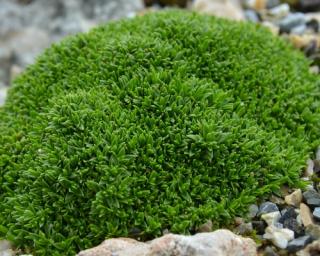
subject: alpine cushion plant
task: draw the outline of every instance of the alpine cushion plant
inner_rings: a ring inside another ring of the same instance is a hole
[[[210,218],[217,227],[229,224],[235,215],[245,215],[249,204],[273,191],[277,191],[282,184],[300,186],[299,175],[306,160],[319,143],[320,109],[319,78],[309,73],[308,62],[303,55],[259,25],[240,23],[179,11],[168,11],[108,24],[95,29],[88,33],[70,37],[50,48],[15,81],[5,105],[0,111],[0,234],[15,244],[38,255],[71,255],[80,250],[98,244],[106,237],[128,236],[135,229],[143,239],[159,236],[164,229],[179,233],[192,233],[201,224]]]

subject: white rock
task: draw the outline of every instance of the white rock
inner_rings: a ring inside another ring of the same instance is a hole
[[[285,228],[281,229],[273,226],[270,226],[266,228],[265,233],[263,236],[263,238],[267,239],[272,241],[273,244],[279,248],[284,249],[287,247],[289,241],[293,239],[294,239],[294,233],[292,230]]]
[[[261,218],[269,225],[267,226],[275,225],[279,220],[281,216],[281,213],[278,211],[274,212],[272,212],[261,215]]]
[[[316,160],[320,160],[320,148],[319,146],[316,152]]]
[[[7,240],[0,240],[0,251],[3,251],[11,249],[11,243]]]
[[[284,3],[269,10],[269,14],[277,18],[281,18],[284,17],[289,14],[290,10],[290,6],[286,3]]]
[[[245,16],[243,11],[238,1],[230,0],[195,0],[193,4],[192,9],[199,12],[220,17],[222,17],[234,20],[245,20]]]
[[[16,254],[11,250],[13,249],[6,249],[8,250],[0,251],[0,256],[13,256]]]
[[[304,175],[307,177],[309,177],[313,175],[314,171],[313,172],[314,164],[313,160],[309,159],[307,161],[307,165]]]
[[[289,195],[285,196],[285,202],[289,205],[291,205],[297,207],[299,206],[302,200],[302,194],[301,189],[298,189],[296,190],[292,193]]]
[[[256,246],[253,240],[248,238],[243,238],[234,234],[228,230],[219,230],[209,233],[200,233],[193,236],[188,236],[169,234],[146,243],[139,242],[135,240],[131,239],[122,238],[105,240],[102,244],[96,247],[80,252],[77,256],[99,256],[106,255],[129,256],[155,256],[170,255],[181,256],[185,255],[202,256],[256,256]]]

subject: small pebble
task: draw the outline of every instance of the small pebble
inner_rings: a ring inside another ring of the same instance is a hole
[[[262,215],[261,214],[261,219],[262,219],[269,225],[267,226],[275,225],[275,223],[279,222],[279,220],[281,216],[280,212],[278,211],[274,211],[276,212],[272,212],[266,213]]]
[[[241,223],[245,223],[244,222],[243,218],[239,217],[235,217],[234,222],[235,222],[235,226],[236,224],[237,226],[243,224]]]
[[[302,226],[300,226],[296,219],[297,218],[289,218],[285,220],[283,224],[283,227],[289,229],[293,231],[295,235],[295,237],[303,236],[305,234],[304,229]]]
[[[320,207],[316,207],[313,212],[313,216],[318,220],[320,220]]]
[[[235,234],[236,233],[240,235],[247,235],[251,234],[253,230],[253,226],[252,223],[244,223],[240,224],[235,230]]]
[[[252,218],[256,217],[257,214],[259,210],[259,207],[257,205],[253,204],[249,206],[249,210],[248,217],[252,219]]]
[[[11,249],[11,243],[7,240],[0,240],[0,251],[4,251],[10,249]]]
[[[282,4],[273,8],[272,8],[268,11],[270,12],[268,13],[276,18],[280,18],[284,17],[288,15],[290,11],[290,8],[288,4],[287,3],[283,3],[285,4]]]
[[[307,161],[307,166],[304,174],[307,178],[308,177],[312,176],[314,172],[313,173],[314,164],[313,160],[309,159]]]
[[[315,198],[320,199],[320,195],[316,190],[312,189],[308,190],[303,193],[303,197],[305,202],[310,199],[313,198]]]
[[[295,27],[300,25],[305,24],[306,20],[304,14],[302,13],[291,13],[277,23],[278,24],[280,28],[280,32],[285,33],[290,33],[291,30]]]
[[[270,226],[266,228],[265,233],[263,236],[263,238],[270,240],[271,240],[272,243],[279,248],[284,249],[287,247],[289,241],[293,239],[294,239],[294,233],[292,230],[284,228],[282,229],[277,228],[273,226]]]
[[[298,215],[293,207],[289,207],[289,208],[285,210],[282,214],[282,215],[279,220],[279,222],[283,224],[286,219],[291,218],[296,218],[297,216]]]
[[[272,246],[268,246],[264,249],[263,256],[278,256],[278,255],[274,249],[273,250]]]
[[[285,197],[285,202],[289,205],[295,206],[298,207],[302,200],[302,194],[301,189],[298,189],[296,190],[292,193],[286,196]]]
[[[312,237],[308,235],[307,235],[291,240],[288,244],[287,249],[289,253],[293,253],[303,248],[308,244],[312,242]]]
[[[259,208],[259,211],[257,215],[260,216],[263,214],[272,212],[276,212],[279,211],[278,206],[275,204],[271,202],[267,201],[267,202],[262,203]]]
[[[273,203],[274,203],[278,206],[284,206],[285,204],[285,202],[283,198],[273,195],[272,194],[269,200]]]
[[[211,220],[208,220],[207,222],[199,226],[198,230],[196,231],[200,233],[203,232],[211,232],[212,230],[213,224]]]
[[[310,209],[306,204],[302,203],[300,205],[300,212],[301,220],[304,226],[306,227],[314,223],[312,215]]]
[[[310,224],[310,225],[306,227],[305,232],[306,230],[306,234],[310,235],[314,240],[319,240],[320,238],[320,226],[315,224]]]
[[[259,15],[253,10],[252,10],[248,9],[250,10],[245,10],[245,13],[244,13],[247,20],[250,21],[254,22],[256,23],[260,21]]]
[[[280,1],[278,0],[267,0],[266,7],[268,9],[270,9],[275,7],[279,5],[280,5]]]
[[[292,28],[290,32],[293,34],[301,35],[304,34],[307,28],[308,27],[304,24],[303,24],[296,26]]]
[[[318,198],[311,198],[307,200],[306,203],[310,208],[312,208],[319,207],[320,205],[320,199]]]

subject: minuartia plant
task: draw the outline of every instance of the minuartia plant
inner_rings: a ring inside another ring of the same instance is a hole
[[[168,11],[108,24],[94,29],[88,33],[70,37],[51,47],[15,81],[5,105],[0,110],[0,234],[18,246],[37,255],[73,255],[78,251],[98,244],[107,237],[129,236],[134,233],[142,239],[148,239],[161,235],[164,228],[176,233],[192,233],[209,218],[217,228],[229,224],[235,216],[245,216],[249,205],[277,190],[281,185],[302,186],[299,176],[306,160],[319,143],[320,111],[320,95],[319,78],[309,73],[309,64],[303,55],[259,25],[230,21],[181,11]]]

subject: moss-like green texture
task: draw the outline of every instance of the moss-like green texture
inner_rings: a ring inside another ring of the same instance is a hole
[[[299,174],[307,158],[319,141],[320,104],[319,79],[308,72],[308,62],[302,55],[258,25],[232,22],[191,13],[171,11],[108,24],[83,34],[68,38],[50,48],[16,80],[5,105],[0,111],[0,233],[17,245],[31,248],[38,255],[72,255],[79,250],[98,244],[106,237],[126,236],[140,229],[140,236],[145,239],[160,235],[164,229],[180,233],[191,233],[207,219],[211,219],[217,227],[229,223],[235,215],[243,215],[250,203],[272,191],[276,191],[281,184],[299,185]]]

